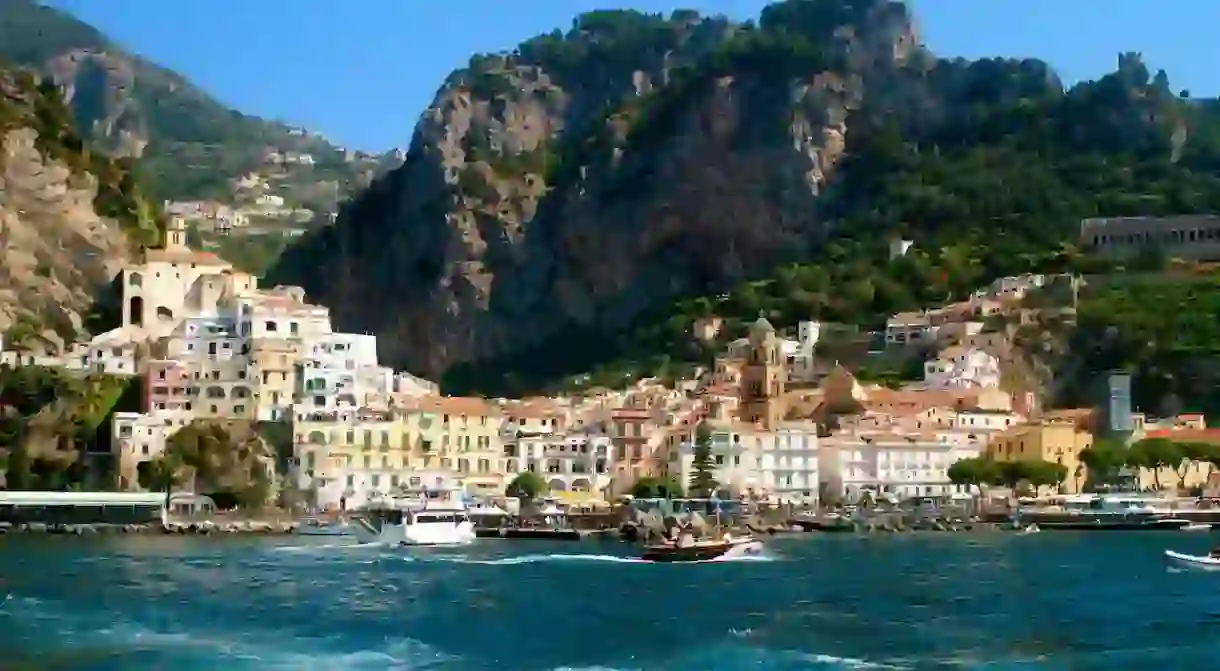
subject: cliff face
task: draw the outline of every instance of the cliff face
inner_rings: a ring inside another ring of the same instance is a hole
[[[200,202],[241,210],[252,226],[276,229],[305,227],[310,221],[329,222],[339,200],[367,186],[374,176],[398,164],[397,154],[377,156],[338,147],[316,134],[231,110],[182,76],[129,52],[97,30],[66,13],[33,0],[7,0],[0,4],[0,60],[39,72],[58,84],[80,135],[113,156],[138,158],[143,183],[155,198],[188,203]],[[258,197],[267,193],[279,195],[285,202],[273,209],[259,208]]]
[[[98,295],[103,293],[120,267],[132,254],[159,241],[158,221],[124,165],[93,151],[73,132],[70,116],[53,86],[40,86],[32,74],[0,71],[0,329],[8,330],[9,345],[40,340],[55,347],[89,329],[86,320]]]
[[[308,235],[271,272],[272,281],[302,284],[312,298],[329,306],[340,327],[379,333],[387,360],[433,376],[455,362],[481,359],[521,349],[567,328],[613,331],[671,296],[711,291],[807,252],[829,228],[818,204],[850,139],[850,117],[872,98],[909,110],[936,105],[922,91],[935,61],[923,51],[904,5],[879,0],[796,0],[768,7],[755,27],[680,11],[667,20],[623,11],[581,15],[570,32],[534,38],[509,54],[476,58],[449,78],[420,119],[404,166],[379,180],[344,211],[335,225]]]

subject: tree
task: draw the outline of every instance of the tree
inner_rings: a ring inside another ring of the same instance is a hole
[[[1068,474],[1068,469],[1064,464],[1042,460],[1031,460],[1029,461],[1021,462],[1024,478],[1036,490],[1042,487],[1059,487],[1064,481]]]
[[[154,459],[139,463],[137,468],[138,478],[141,486],[151,491],[165,491],[165,508],[169,510],[173,488],[180,482],[179,465],[170,455],[163,455]]]
[[[968,491],[974,496],[981,491],[982,485],[994,482],[997,478],[997,467],[995,461],[981,457],[961,459],[955,462],[949,467],[947,474],[951,482],[956,485],[968,487]]]
[[[1115,483],[1118,479],[1120,470],[1127,464],[1128,456],[1128,450],[1122,442],[1113,439],[1099,438],[1090,446],[1081,451],[1079,458],[1080,462],[1087,468],[1087,476],[1086,487],[1094,488]]]
[[[700,423],[696,428],[693,449],[692,472],[688,490],[691,497],[698,498],[709,498],[715,493],[719,486],[714,476],[714,470],[715,466],[711,452],[711,430],[705,423]]]
[[[24,491],[31,489],[32,479],[32,463],[26,448],[23,444],[18,443],[9,448],[5,477],[6,489],[13,491]]]
[[[511,481],[506,490],[507,495],[518,498],[524,504],[548,492],[549,488],[545,481],[537,474],[531,471],[527,471],[519,474]]]
[[[1177,466],[1182,460],[1181,452],[1178,447],[1173,441],[1163,438],[1145,438],[1132,445],[1128,454],[1128,465],[1136,468],[1152,470],[1154,487],[1158,490],[1162,488],[1159,478],[1161,469],[1168,466]]]
[[[635,498],[647,499],[658,498],[670,499],[683,497],[684,491],[680,483],[676,478],[670,477],[661,478],[649,477],[642,477],[632,486],[631,495]]]
[[[1186,478],[1192,465],[1207,461],[1208,456],[1216,451],[1213,445],[1207,443],[1191,442],[1176,442],[1176,448],[1181,460],[1174,467],[1175,473],[1179,479],[1179,489],[1186,489]]]

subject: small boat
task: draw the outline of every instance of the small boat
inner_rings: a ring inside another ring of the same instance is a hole
[[[721,539],[695,539],[689,536],[679,538],[678,542],[669,542],[645,547],[641,560],[663,563],[706,561],[720,559],[760,556],[764,549],[762,542],[750,536],[732,537],[727,535]]]
[[[1032,534],[1040,532],[1040,529],[1036,523],[1032,523],[1022,529],[1021,534]]]
[[[328,522],[323,520],[313,519],[305,519],[297,529],[297,535],[308,536],[345,536],[354,535],[354,531],[350,525],[345,521]]]
[[[1181,527],[1180,531],[1203,532],[1207,532],[1211,530],[1211,524],[1207,523],[1190,523],[1185,526]]]
[[[1191,555],[1170,550],[1165,550],[1164,555],[1167,563],[1173,567],[1193,570],[1210,571],[1220,571],[1220,557]]]

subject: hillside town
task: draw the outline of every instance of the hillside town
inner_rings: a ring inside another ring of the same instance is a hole
[[[1036,275],[1002,278],[962,302],[890,318],[874,356],[917,348],[934,353],[923,362],[922,379],[895,385],[864,384],[837,362],[827,366],[819,351],[825,325],[805,320],[788,339],[760,316],[745,337],[731,342],[712,367],[669,386],[650,378],[619,390],[593,388],[570,396],[510,400],[443,396],[435,383],[379,365],[374,335],[334,332],[327,308],[309,304],[297,287],[258,288],[256,278],[187,245],[185,221],[176,216],[167,231],[166,245],[122,270],[122,325],[54,356],[7,350],[0,353],[4,364],[54,366],[77,372],[140,378],[141,411],[115,413],[111,428],[117,490],[139,490],[139,465],[162,456],[173,433],[197,420],[290,424],[293,448],[287,472],[277,475],[268,455],[268,473],[302,492],[318,508],[357,508],[406,488],[453,486],[487,498],[502,495],[517,475],[536,472],[556,498],[574,504],[606,502],[653,482],[690,482],[695,470],[695,428],[709,427],[711,467],[721,495],[804,505],[857,500],[864,495],[892,497],[970,497],[971,486],[951,481],[949,467],[963,459],[1040,460],[1063,465],[1066,476],[1056,490],[1077,493],[1086,479],[1080,457],[1104,423],[1131,428],[1136,435],[1220,442],[1201,416],[1191,415],[1156,421],[1131,412],[1129,379],[1113,375],[1110,396],[1093,408],[1042,410],[1035,392],[1004,389],[1005,367],[1013,360],[1010,334],[987,324],[995,315],[1021,316],[1023,298],[1059,279]],[[696,323],[691,338],[716,338],[722,321],[711,316]],[[1212,469],[1196,464],[1181,481],[1185,487],[1203,487]],[[1141,487],[1174,480],[1170,472],[1141,472]]]

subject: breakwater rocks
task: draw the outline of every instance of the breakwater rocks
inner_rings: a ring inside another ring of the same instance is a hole
[[[156,534],[175,535],[254,534],[270,535],[295,533],[298,527],[296,522],[243,521],[216,522],[210,521],[185,523],[109,524],[54,524],[34,522],[17,524],[0,522],[0,535],[9,534],[31,534],[74,535],[79,536],[101,534]]]

